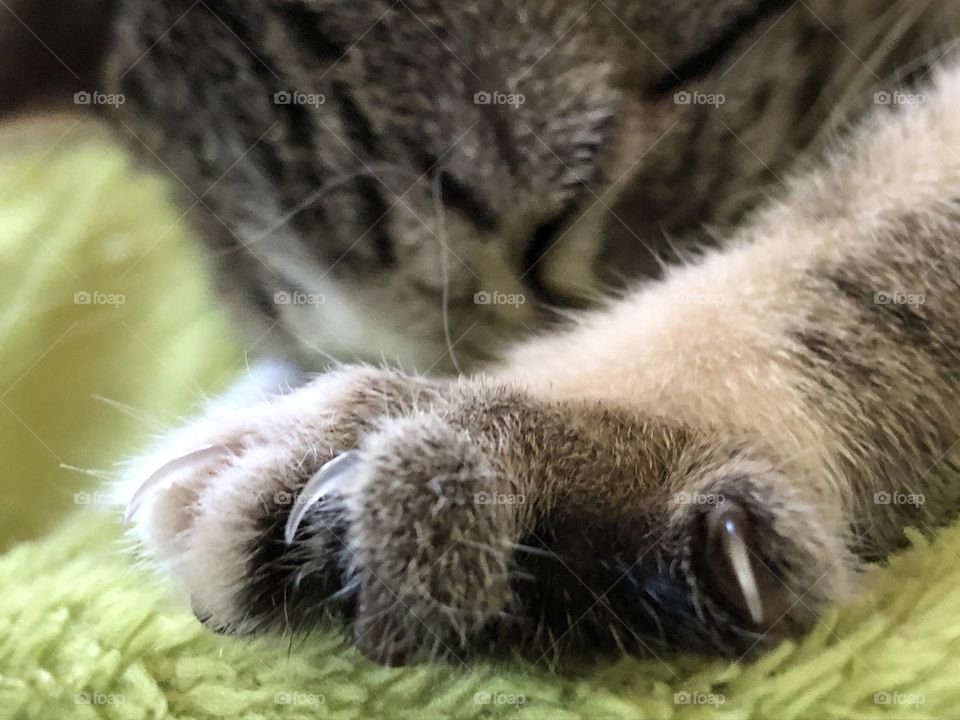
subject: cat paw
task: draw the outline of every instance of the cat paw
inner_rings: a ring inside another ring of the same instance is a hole
[[[517,519],[507,506],[486,506],[481,497],[505,490],[503,468],[457,418],[436,409],[446,386],[392,372],[357,367],[323,376],[296,390],[234,412],[204,418],[177,434],[156,457],[154,470],[128,493],[126,519],[148,558],[167,568],[191,594],[195,614],[209,628],[234,635],[312,625],[330,614],[350,622],[357,646],[383,662],[398,662],[414,651],[458,648],[504,609],[509,591],[508,569]],[[455,384],[445,394],[457,395]]]
[[[709,438],[594,405],[540,402],[516,390],[483,380],[431,381],[367,367],[327,374],[290,393],[193,424],[164,449],[164,457],[129,496],[127,517],[147,556],[168,568],[190,593],[197,618],[213,630],[237,635],[306,629],[332,617],[346,627],[358,649],[379,662],[396,664],[440,654],[522,645],[537,654],[569,646],[642,652],[660,646],[731,655],[766,645],[810,625],[820,607],[845,593],[851,569],[835,513],[734,441]]]

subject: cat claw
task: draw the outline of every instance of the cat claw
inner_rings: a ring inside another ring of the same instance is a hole
[[[235,454],[237,448],[231,445],[215,444],[198,449],[164,464],[150,475],[136,491],[127,506],[123,520],[124,524],[129,524],[148,494],[159,487],[167,480],[186,469],[197,467],[231,454]]]
[[[711,544],[719,540],[724,557],[736,581],[750,617],[756,625],[762,625],[764,616],[764,605],[750,557],[750,551],[746,539],[747,516],[744,510],[733,503],[722,502],[711,512],[708,522],[708,534]]]
[[[338,455],[324,465],[310,478],[297,498],[293,508],[288,517],[284,534],[285,543],[289,545],[293,543],[297,530],[310,509],[329,495],[334,488],[337,480],[356,466],[360,455],[355,451],[348,451]]]

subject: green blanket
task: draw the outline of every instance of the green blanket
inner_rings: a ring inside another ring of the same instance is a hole
[[[826,613],[817,628],[800,643],[787,643],[749,666],[693,658],[625,659],[559,675],[543,662],[534,665],[448,664],[386,670],[366,662],[333,631],[319,632],[291,648],[285,639],[238,641],[202,631],[180,595],[165,592],[159,582],[130,558],[114,509],[96,489],[123,460],[192,410],[205,394],[222,390],[244,365],[244,353],[207,294],[181,213],[170,204],[167,184],[135,169],[123,154],[69,122],[27,132],[7,129],[0,141],[0,532],[0,718],[479,718],[703,718],[960,717],[960,526],[944,531],[932,542],[910,535],[915,546],[866,578],[867,593],[848,606]]]

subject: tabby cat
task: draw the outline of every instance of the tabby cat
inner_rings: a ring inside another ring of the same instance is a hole
[[[5,105],[90,109],[149,164],[170,174],[202,242],[221,298],[250,332],[251,348],[286,365],[265,365],[246,385],[136,464],[124,486],[128,519],[147,556],[168,568],[191,593],[196,614],[212,630],[234,634],[306,629],[333,616],[363,653],[386,664],[520,647],[538,655],[568,648],[660,653],[665,648],[742,657],[816,624],[825,607],[855,592],[866,565],[901,547],[906,525],[929,531],[954,516],[960,494],[960,69],[949,60],[960,7],[949,0],[643,0],[77,0],[51,16],[46,0],[11,6],[34,36],[6,17],[0,36],[16,37],[17,57],[47,69],[37,76],[4,68]]]

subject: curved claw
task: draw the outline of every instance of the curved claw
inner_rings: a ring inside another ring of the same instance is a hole
[[[764,615],[764,605],[750,557],[750,551],[746,541],[747,519],[745,511],[738,506],[728,502],[724,502],[717,506],[710,515],[708,522],[708,531],[711,542],[719,540],[722,548],[724,560],[729,564],[729,569],[738,586],[747,610],[753,622],[758,625],[762,624]]]
[[[132,519],[141,506],[147,494],[163,483],[166,479],[184,469],[219,458],[235,452],[235,448],[229,445],[217,444],[201,448],[164,464],[150,475],[137,490],[129,502],[123,520],[124,524],[128,524]]]
[[[348,451],[337,456],[328,462],[316,473],[309,479],[299,495],[288,517],[284,534],[285,543],[289,545],[293,543],[296,533],[308,510],[329,494],[333,488],[336,480],[354,467],[357,463],[359,456],[356,451]]]

